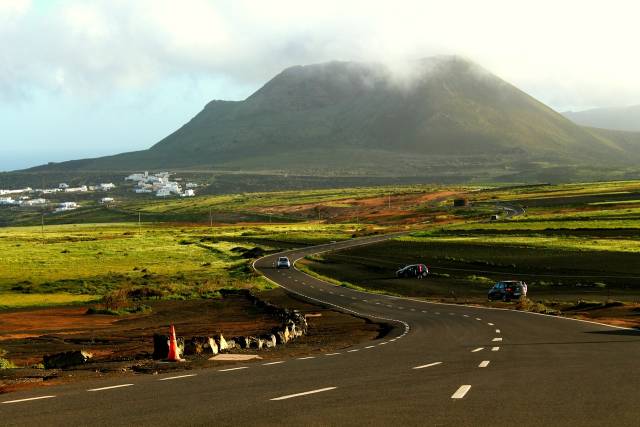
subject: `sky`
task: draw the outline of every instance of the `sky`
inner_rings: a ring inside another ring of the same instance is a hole
[[[444,54],[463,55],[559,111],[640,104],[640,57],[638,53],[640,2],[619,0],[600,1],[496,0],[403,1],[295,0],[0,0],[0,171],[13,170],[49,162],[105,155],[148,148],[187,122],[212,99],[243,100],[285,67],[334,60],[373,61],[391,63]]]

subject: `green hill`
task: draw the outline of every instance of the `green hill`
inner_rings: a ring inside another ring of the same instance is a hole
[[[45,165],[34,170],[120,171],[153,169],[260,172],[283,172],[295,174],[357,176],[435,176],[454,175],[460,172],[495,177],[523,169],[534,170],[544,167],[627,167],[640,159],[640,138],[635,134],[602,131],[579,126],[505,81],[474,64],[458,57],[432,57],[413,63],[410,77],[401,78],[382,64],[337,62],[287,68],[243,102],[212,101],[188,123],[147,150],[94,159],[81,160]]]
[[[635,106],[608,108],[600,108],[574,112],[572,111],[563,112],[563,115],[579,125],[608,129],[636,132],[640,132],[640,105],[633,105]]]

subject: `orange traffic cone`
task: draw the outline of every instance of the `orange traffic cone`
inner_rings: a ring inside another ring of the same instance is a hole
[[[169,348],[167,360],[173,362],[185,361],[180,358],[180,351],[178,347],[177,342],[174,325],[171,325],[170,327]]]

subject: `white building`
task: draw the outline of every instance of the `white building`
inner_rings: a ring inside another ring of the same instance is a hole
[[[187,183],[186,183],[185,187],[188,189],[193,188],[197,188],[198,186],[198,184],[196,183],[189,182]]]
[[[143,172],[145,173],[135,173],[128,176],[124,178],[125,182],[126,180],[135,181],[145,181],[148,177],[149,175],[147,171]]]
[[[114,198],[108,197],[104,197],[103,199],[102,197],[100,203],[103,204],[109,204],[114,202]]]
[[[156,196],[159,197],[166,197],[171,195],[171,190],[167,187],[163,187],[159,189],[158,189],[156,193]]]
[[[84,185],[80,187],[68,187],[63,190],[66,192],[70,192],[68,193],[77,192],[87,192],[88,190],[87,186],[85,185]]]
[[[54,211],[57,212],[68,211],[76,209],[80,206],[75,202],[64,202],[59,204],[59,207]]]
[[[33,191],[31,187],[27,187],[22,189],[18,189],[10,190],[0,189],[0,195],[14,194],[18,194],[31,192]]]
[[[102,183],[98,185],[97,189],[103,191],[108,191],[116,188],[116,186],[112,183]]]
[[[186,189],[184,193],[180,196],[185,197],[191,197],[195,196],[195,193],[193,189]]]
[[[65,190],[69,188],[69,185],[65,183],[60,183],[58,187],[60,189],[61,189]]]
[[[10,197],[3,197],[1,198],[0,199],[0,205],[15,205],[19,204],[19,202]]]
[[[21,203],[22,206],[41,206],[46,204],[47,202],[47,200],[43,198],[38,198],[36,199],[26,200]]]

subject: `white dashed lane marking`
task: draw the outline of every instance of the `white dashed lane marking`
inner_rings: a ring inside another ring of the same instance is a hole
[[[158,381],[166,381],[180,379],[184,378],[193,377],[197,375],[198,374],[184,374],[186,375],[182,375],[164,378],[159,379]]]
[[[468,318],[470,316],[465,314],[463,316]]]
[[[481,351],[485,348],[484,347],[481,347],[477,348],[471,351],[471,352],[475,352],[473,353]]]
[[[491,341],[495,342],[499,342],[502,341],[502,338],[500,337],[496,337]]]
[[[303,357],[296,359],[298,360],[302,360],[315,359],[315,357],[313,356],[306,356],[308,357]]]
[[[430,367],[435,366],[443,363],[441,362],[433,362],[428,364],[414,367],[411,369],[421,369]]]
[[[129,387],[135,385],[133,384],[120,384],[122,385],[118,385],[105,387],[90,389],[89,389],[86,391],[92,392],[108,390],[120,388]]]
[[[480,318],[475,318],[475,320],[479,321],[483,320]]]
[[[500,329],[496,329],[495,332],[496,334],[500,334],[501,332],[501,330]]]
[[[327,387],[325,388],[324,388],[293,394],[270,399],[272,401],[284,400],[297,397],[313,394],[332,390],[336,389],[338,387]]]
[[[285,363],[285,361],[276,361],[272,362],[264,363],[263,366],[266,366],[280,364]]]
[[[500,347],[492,347],[491,350],[492,351],[496,352],[499,351]]]
[[[486,360],[484,361],[482,361],[478,366],[478,367],[483,368],[487,367],[489,365],[490,361]]]
[[[223,372],[239,370],[248,369],[248,367],[237,367],[235,368],[231,368],[223,369],[219,370],[219,372]]]
[[[374,348],[374,346],[372,345],[370,345],[363,348],[367,349]]]
[[[356,352],[360,350],[358,349],[351,349],[353,350],[348,350],[348,352]]]
[[[494,326],[494,324],[489,322],[488,325],[490,326]]]
[[[342,354],[338,352],[337,352],[335,353],[331,353],[324,355],[327,356],[333,356]]]
[[[25,402],[30,401],[46,399],[54,398],[57,396],[51,395],[47,395],[45,396],[41,396],[29,398],[20,399],[7,401],[2,402],[2,404],[9,404]]]
[[[465,397],[465,396],[471,388],[471,385],[463,385],[459,387],[459,389],[450,397],[453,399],[461,399]]]

